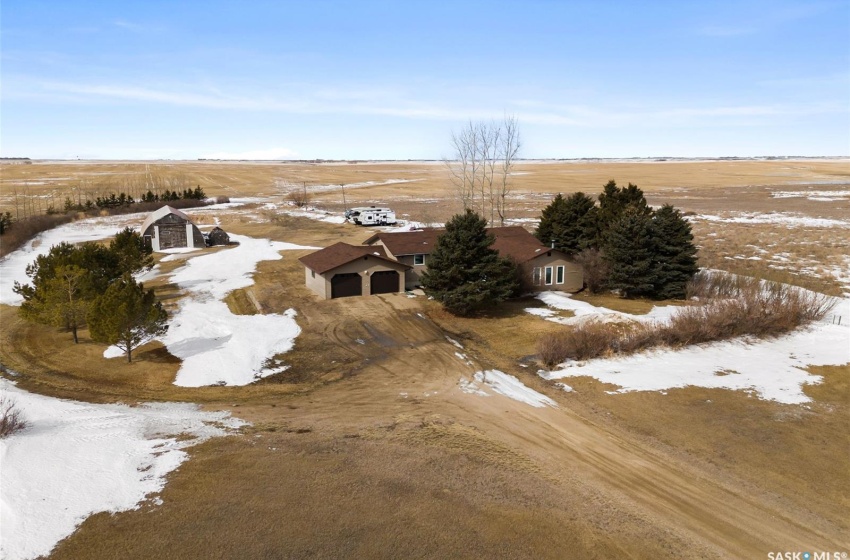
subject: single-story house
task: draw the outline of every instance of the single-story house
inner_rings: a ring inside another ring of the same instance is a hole
[[[534,291],[546,291],[550,290],[570,292],[576,292],[582,289],[584,281],[583,269],[566,254],[561,251],[546,246],[520,225],[488,228],[488,232],[495,237],[492,247],[502,255],[512,258],[524,271],[527,287]],[[363,242],[367,246],[384,248],[388,256],[410,267],[406,273],[405,288],[410,289],[421,284],[421,276],[427,269],[428,260],[439,236],[445,231],[436,227],[416,231],[404,232],[377,233]]]
[[[206,246],[204,238],[202,234],[185,213],[166,205],[152,213],[147,217],[141,227],[142,236],[146,243],[155,251],[161,251],[173,248],[202,248]]]
[[[388,256],[383,247],[362,245],[356,246],[340,242],[300,258],[299,260],[305,267],[306,285],[324,299],[375,294],[399,292],[404,291],[406,273],[410,267]]]

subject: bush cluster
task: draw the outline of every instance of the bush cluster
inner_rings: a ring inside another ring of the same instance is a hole
[[[701,272],[689,286],[689,293],[711,298],[703,305],[684,306],[665,323],[639,323],[615,326],[591,320],[567,330],[547,334],[540,339],[538,349],[541,360],[550,367],[568,360],[584,360],[609,355],[624,355],[660,346],[675,347],[719,341],[747,335],[763,338],[778,336],[823,318],[835,305],[835,298],[788,285],[715,272]]]
[[[20,411],[16,406],[14,401],[4,396],[0,396],[0,438],[4,438],[26,428],[28,424],[23,418]]]

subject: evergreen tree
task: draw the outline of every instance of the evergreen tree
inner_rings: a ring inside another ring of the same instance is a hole
[[[422,276],[422,284],[427,293],[443,304],[446,309],[455,314],[465,316],[490,306],[496,305],[512,296],[518,288],[515,262],[502,257],[491,246],[495,238],[486,232],[486,220],[468,209],[465,214],[456,215],[447,223],[445,233],[439,236],[430,257],[427,270]]]
[[[131,275],[125,274],[122,278],[113,282],[101,297],[96,300],[91,308],[88,318],[91,337],[96,341],[117,346],[125,352],[128,362],[132,362],[132,351],[167,332],[167,314],[160,303],[156,301],[153,290],[144,290],[143,284],[135,282]]]
[[[554,242],[554,247],[567,253],[573,255],[584,249],[594,246],[596,240],[597,212],[593,199],[580,191],[565,199],[559,194],[543,211],[540,224],[535,235],[541,242],[549,246]]]
[[[0,215],[0,235],[4,234],[11,226],[13,221],[12,219],[11,212],[8,211]]]
[[[21,314],[25,319],[39,323],[63,328],[71,332],[75,343],[78,343],[78,329],[84,326],[89,306],[91,293],[89,280],[87,271],[75,265],[59,265],[54,271],[53,275],[45,280],[39,287],[38,291],[33,290],[32,296],[21,305]]]
[[[645,199],[643,191],[638,187],[630,182],[626,188],[619,188],[614,180],[610,180],[603,188],[603,192],[598,197],[599,201],[598,220],[599,224],[597,245],[603,245],[605,233],[628,207],[634,207],[649,215],[652,211]]]
[[[647,296],[653,295],[658,282],[653,233],[651,216],[637,204],[626,208],[615,222],[609,227],[605,238],[603,255],[610,267],[607,283],[610,289],[619,290],[624,297]]]
[[[674,207],[668,204],[659,209],[654,213],[651,229],[654,242],[654,250],[657,267],[657,276],[654,297],[661,299],[684,298],[687,284],[697,271],[696,256],[697,250],[694,244],[690,225]]]
[[[47,254],[38,256],[34,262],[27,266],[26,273],[32,284],[21,284],[16,281],[13,291],[23,297],[25,301],[38,296],[38,292],[45,286],[47,282],[56,277],[58,267],[73,265],[86,271],[86,281],[83,290],[85,297],[89,300],[106,289],[110,281],[122,275],[117,256],[107,248],[101,245],[93,243],[88,243],[76,246],[63,242],[52,247]]]
[[[555,238],[557,225],[563,222],[566,211],[566,200],[559,192],[551,203],[542,210],[540,221],[534,235],[542,243],[549,246]]]
[[[127,273],[134,274],[149,269],[153,266],[152,248],[148,247],[139,233],[135,232],[132,228],[127,227],[116,235],[110,243],[109,250],[116,256],[121,273]]]

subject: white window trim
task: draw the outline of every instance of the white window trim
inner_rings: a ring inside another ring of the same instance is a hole
[[[552,285],[554,278],[554,272],[552,266],[546,266],[545,269],[544,279],[545,285]]]
[[[556,284],[565,284],[565,265],[558,265],[556,268]]]
[[[414,254],[413,257],[413,262],[415,266],[425,265],[425,254]],[[421,262],[417,262],[417,258],[421,260]]]

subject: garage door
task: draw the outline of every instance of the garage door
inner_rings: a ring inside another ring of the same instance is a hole
[[[371,276],[371,294],[394,293],[399,291],[399,273],[395,271],[380,271],[378,272],[374,272]]]
[[[358,296],[362,295],[362,281],[359,273],[346,273],[344,274],[335,274],[331,281],[332,287],[332,298],[348,297],[353,296]]]

